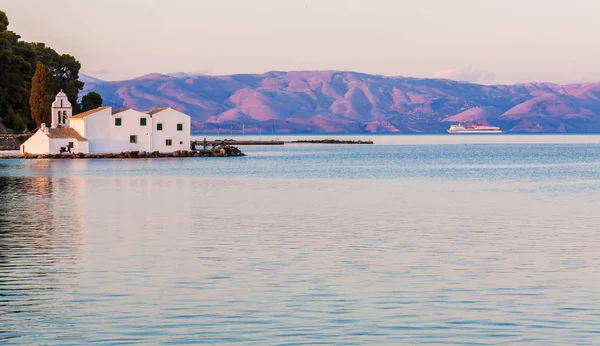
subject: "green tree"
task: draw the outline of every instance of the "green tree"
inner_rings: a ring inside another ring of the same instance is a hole
[[[2,123],[8,128],[12,129],[17,132],[19,133],[26,129],[26,122],[11,109],[10,108],[7,114],[6,113],[2,121]]]
[[[5,12],[1,11],[0,12],[0,32],[6,31],[9,24],[8,17],[7,17]]]
[[[81,65],[74,57],[68,54],[59,55],[56,51],[42,43],[31,43],[39,62],[43,63],[48,69],[53,78],[52,81],[52,89],[54,94],[58,93],[61,89],[66,94],[73,108],[73,114],[80,113],[80,106],[78,103],[78,93],[83,89],[84,83],[78,80],[79,76],[79,72]]]
[[[32,128],[44,122],[50,122],[50,109],[44,110],[42,117],[47,117],[34,122],[31,119],[36,117],[30,108],[32,81],[37,69],[36,64],[41,63],[47,68],[49,84],[49,100],[62,89],[67,95],[72,105],[74,114],[79,113],[78,94],[83,88],[84,83],[79,80],[80,63],[72,56],[67,54],[60,54],[43,43],[33,43],[22,41],[20,36],[8,29],[9,21],[4,11],[0,11],[0,117],[3,117],[2,122],[15,131],[20,131],[23,123]],[[0,131],[5,131],[4,126]]]
[[[39,127],[43,122],[47,125],[51,125],[51,96],[52,98],[51,80],[48,69],[42,64],[38,63],[36,66],[36,71],[34,77],[33,76],[29,103],[31,112],[31,116],[35,121],[36,125]]]
[[[28,60],[32,57],[33,52],[22,45],[19,36],[13,32],[6,30],[9,23],[5,13],[0,10],[0,116],[13,118],[13,115],[23,118],[28,112],[28,102],[31,77],[31,65]],[[20,124],[23,122],[3,119],[4,124]],[[12,130],[21,130],[15,128]]]
[[[102,105],[103,100],[100,94],[92,91],[82,97],[81,102],[81,110],[82,112],[93,109],[99,107],[103,106]]]

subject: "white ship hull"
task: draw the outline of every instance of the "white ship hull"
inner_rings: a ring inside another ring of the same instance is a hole
[[[502,131],[500,130],[447,130],[448,133],[480,133],[478,134],[485,133],[502,133]]]
[[[457,125],[451,125],[447,132],[450,133],[468,133],[472,134],[477,133],[482,134],[482,133],[486,134],[491,133],[502,133],[502,131],[499,127],[480,124],[463,126],[461,123]]]

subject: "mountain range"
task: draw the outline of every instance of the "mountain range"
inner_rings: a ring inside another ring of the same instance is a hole
[[[425,79],[401,77],[390,77],[353,72],[331,71],[304,71],[282,72],[275,71],[262,74],[242,74],[222,76],[193,75],[185,73],[146,75],[135,79],[120,81],[104,81],[88,76],[81,77],[85,83],[84,92],[95,91],[102,95],[105,105],[116,107],[128,107],[144,110],[168,106],[191,115],[194,131],[216,132],[226,130],[253,132],[264,131],[280,133],[380,133],[443,132],[453,123],[482,123],[499,126],[506,132],[600,132],[600,83],[590,83],[561,85],[549,83],[533,83],[510,85],[484,85],[441,79]]]

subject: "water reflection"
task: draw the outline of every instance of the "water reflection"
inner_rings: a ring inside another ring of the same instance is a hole
[[[600,154],[591,144],[573,147],[477,146],[479,158],[473,158],[472,150],[442,147],[389,147],[383,153],[372,148],[337,149],[333,148],[291,149],[296,155],[252,156],[230,160],[186,160],[6,161],[0,174],[0,337],[21,344],[102,343],[317,344],[598,344],[600,288],[597,277],[600,260],[598,256],[600,185],[596,169]],[[289,149],[260,149],[284,153]],[[371,173],[378,179],[360,178]],[[556,153],[569,153],[556,160]]]
[[[9,339],[22,336],[24,331],[23,327],[54,330],[59,326],[67,327],[71,323],[60,311],[71,307],[59,299],[72,277],[77,275],[76,264],[81,243],[82,219],[84,215],[78,202],[84,192],[83,180],[71,180],[54,178],[47,175],[43,177],[17,178],[13,177],[0,177],[0,306],[1,316],[0,339]],[[31,167],[38,171],[46,172],[48,166],[47,162],[40,161]]]

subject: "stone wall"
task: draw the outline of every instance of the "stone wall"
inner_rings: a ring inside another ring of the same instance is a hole
[[[16,138],[6,138],[0,137],[0,151],[7,150],[19,150],[20,146],[22,142],[20,139]]]

